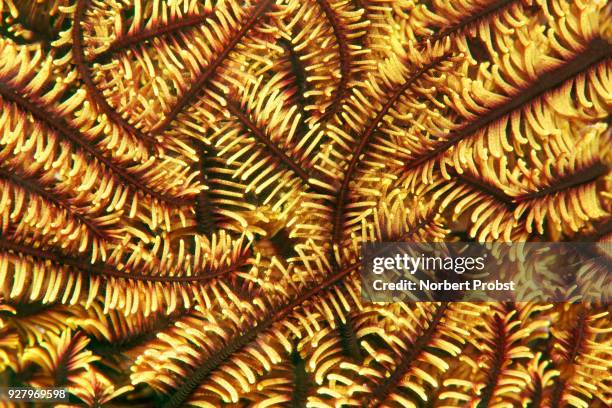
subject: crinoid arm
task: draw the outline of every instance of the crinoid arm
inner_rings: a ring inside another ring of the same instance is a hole
[[[612,5],[597,0],[0,0],[0,407],[44,404],[41,398],[29,402],[8,398],[6,391],[27,388],[67,391],[66,397],[52,402],[58,407],[247,407],[582,408],[611,406],[612,330],[607,302],[534,302],[368,301],[362,290],[362,248],[378,243],[595,243],[610,248],[612,220]],[[609,293],[609,255],[585,264],[574,277],[559,265],[552,279]]]

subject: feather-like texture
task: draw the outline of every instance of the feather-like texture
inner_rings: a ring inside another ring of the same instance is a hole
[[[610,241],[612,204],[611,75],[612,7],[600,0],[107,0],[0,1],[0,386],[68,387],[71,399],[62,406],[451,407],[606,407],[612,404],[610,385],[612,338],[607,304],[462,303],[442,302],[371,304],[362,302],[358,274],[361,246],[366,242],[513,241]],[[587,263],[573,280],[596,294],[606,289],[600,273],[607,263]]]

